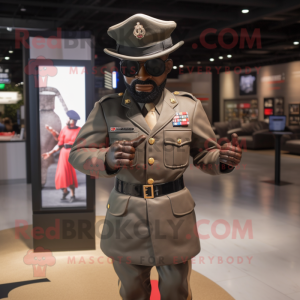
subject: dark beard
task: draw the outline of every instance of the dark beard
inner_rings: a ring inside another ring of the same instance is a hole
[[[147,81],[142,81],[138,79],[134,79],[131,84],[128,84],[125,80],[124,82],[127,89],[130,94],[135,101],[139,103],[149,103],[153,102],[160,97],[164,89],[166,82],[166,78],[162,84],[158,86],[155,82],[149,79],[145,80]],[[134,89],[136,84],[152,84],[154,89],[150,92],[138,92]]]

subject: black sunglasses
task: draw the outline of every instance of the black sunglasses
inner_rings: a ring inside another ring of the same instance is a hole
[[[165,62],[172,59],[167,59],[164,61],[158,58],[154,58],[156,59],[147,60],[147,61],[143,63],[145,68],[145,69],[149,75],[151,75],[155,77],[162,75],[165,71]],[[120,70],[123,75],[127,77],[133,77],[139,73],[140,67],[140,62],[136,61],[125,60],[121,60],[120,63]]]

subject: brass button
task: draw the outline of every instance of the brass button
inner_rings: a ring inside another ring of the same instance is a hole
[[[108,210],[110,208],[110,204],[108,204],[107,206]]]
[[[177,91],[175,91],[174,94],[177,95],[180,93]]]
[[[170,100],[172,104],[176,103],[176,100],[173,98],[170,99]]]
[[[122,93],[118,93],[118,96],[122,96],[124,94]]]
[[[177,139],[177,143],[180,144],[182,143],[182,140],[181,139]]]
[[[149,178],[147,182],[147,183],[152,185],[154,182],[155,181],[151,178]]]
[[[130,99],[125,99],[125,104],[128,104],[132,101]]]
[[[150,158],[149,157],[148,162],[151,166],[154,162],[155,161],[154,158]]]
[[[150,145],[153,145],[155,141],[155,139],[154,138],[150,138],[148,141]]]

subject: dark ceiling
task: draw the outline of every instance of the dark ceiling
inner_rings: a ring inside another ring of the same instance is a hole
[[[107,34],[107,28],[122,21],[136,13],[143,13],[164,20],[173,20],[177,23],[177,27],[172,36],[174,43],[184,39],[185,45],[170,55],[177,66],[181,64],[195,70],[200,64],[205,70],[206,66],[224,66],[232,67],[259,66],[296,60],[300,59],[299,45],[293,43],[300,40],[300,0],[247,0],[243,1],[235,0],[192,0],[182,1],[142,0],[138,1],[130,0],[109,0],[105,1],[97,0],[70,0],[60,1],[34,0],[30,1],[8,0],[0,0],[0,67],[9,68],[12,75],[17,80],[22,80],[22,73],[20,67],[22,56],[21,50],[15,49],[14,30],[8,32],[7,27],[18,28],[30,28],[34,30],[55,30],[60,26],[62,30],[83,31],[91,31],[95,37],[97,58],[95,62],[98,66],[110,61],[112,58],[103,53],[103,47],[115,48],[115,42]],[[261,48],[255,40],[253,47],[249,47],[247,41],[243,49],[240,44],[242,27],[251,37],[254,31],[258,33],[261,39]],[[229,33],[225,34],[221,40],[226,44],[222,46],[218,40],[219,33],[226,28],[232,28],[236,34],[237,45],[230,49],[226,45],[230,45],[233,41],[233,36]],[[216,44],[216,48],[208,49],[200,43],[200,33],[209,28],[214,28],[217,32],[206,36],[205,41],[210,44]],[[248,9],[249,13],[243,14],[242,9]],[[8,53],[11,49],[15,53]],[[11,58],[5,61],[6,56]]]

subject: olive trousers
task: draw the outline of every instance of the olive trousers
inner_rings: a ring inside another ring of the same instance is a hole
[[[149,300],[151,293],[150,273],[153,266],[138,265],[122,263],[114,261],[113,266],[118,277],[118,285],[120,297],[123,300]],[[161,296],[161,300],[191,300],[192,296],[190,284],[191,266],[191,260],[189,260],[184,263],[171,265],[156,266],[159,277],[159,289]]]

